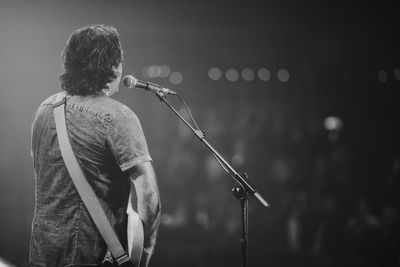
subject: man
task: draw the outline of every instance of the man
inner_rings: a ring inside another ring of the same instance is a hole
[[[89,183],[94,190],[106,214],[114,228],[123,246],[127,248],[127,217],[126,212],[131,182],[133,182],[137,198],[137,208],[144,225],[144,247],[141,266],[147,266],[155,245],[157,232],[160,220],[160,203],[155,174],[151,164],[151,159],[139,120],[129,108],[108,96],[117,92],[121,78],[123,56],[118,33],[114,27],[95,25],[76,30],[71,36],[62,54],[64,72],[60,76],[61,89],[67,93],[65,112],[68,135],[74,152]],[[96,227],[80,197],[65,166],[58,143],[53,112],[53,106],[58,93],[43,102],[37,110],[32,127],[32,152],[35,176],[35,207],[30,248],[30,266],[81,266],[99,264],[110,255],[103,239]]]

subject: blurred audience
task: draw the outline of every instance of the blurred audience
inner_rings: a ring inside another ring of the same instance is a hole
[[[373,198],[365,191],[359,170],[361,164],[357,165],[356,153],[343,137],[345,132],[342,120],[340,129],[324,129],[322,120],[310,109],[302,118],[299,114],[289,114],[285,108],[279,105],[268,106],[245,103],[239,103],[237,110],[218,108],[202,107],[195,113],[203,115],[200,127],[206,132],[206,137],[227,160],[239,171],[247,171],[250,180],[273,205],[267,211],[251,199],[249,208],[250,232],[255,231],[256,236],[250,236],[250,242],[258,245],[252,253],[282,255],[284,259],[275,261],[288,266],[400,266],[400,244],[399,189],[400,157],[395,158],[390,171]],[[177,140],[173,140],[168,149],[170,155],[163,165],[164,180],[160,182],[164,189],[164,225],[173,228],[194,230],[209,236],[211,240],[220,240],[211,247],[204,246],[204,251],[213,257],[224,257],[214,251],[235,247],[239,253],[239,242],[241,227],[239,202],[232,197],[231,190],[235,183],[206,148],[193,142],[196,138],[187,130],[185,125],[179,123]],[[237,244],[232,243],[232,236],[236,238]],[[382,199],[378,204],[375,199]]]

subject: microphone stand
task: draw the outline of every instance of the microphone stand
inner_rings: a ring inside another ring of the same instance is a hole
[[[221,165],[231,176],[239,185],[239,186],[232,189],[232,193],[236,199],[240,200],[241,208],[242,232],[241,241],[240,239],[241,244],[242,266],[245,267],[247,266],[248,242],[248,195],[251,195],[258,199],[264,207],[268,207],[270,204],[266,202],[264,198],[251,186],[247,180],[247,173],[240,174],[231,166],[211,144],[205,139],[205,135],[203,131],[194,129],[192,125],[188,123],[186,119],[167,101],[165,94],[160,91],[150,90],[158,97],[160,101],[165,103],[194,133],[202,143],[204,143],[209,150],[210,150],[217,160]]]

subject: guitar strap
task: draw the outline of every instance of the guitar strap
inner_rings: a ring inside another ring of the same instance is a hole
[[[55,121],[58,140],[62,156],[66,167],[80,196],[93,220],[97,227],[115,260],[116,260],[119,266],[129,260],[129,255],[125,251],[122,246],[99,201],[95,193],[89,184],[75,156],[70,143],[67,132],[65,116],[66,96],[65,92],[57,94],[56,102],[53,106],[53,109]]]

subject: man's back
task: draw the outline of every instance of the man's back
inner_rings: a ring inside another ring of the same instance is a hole
[[[32,151],[36,182],[36,193],[34,218],[32,228],[30,263],[35,266],[61,266],[69,264],[90,263],[99,263],[103,258],[106,250],[106,246],[78,194],[66,169],[59,148],[53,114],[53,106],[56,94],[41,104],[36,114],[32,127]],[[66,115],[67,128],[72,147],[89,182],[93,188],[122,243],[126,245],[126,208],[130,186],[129,176],[125,171],[138,164],[151,161],[144,136],[139,122],[135,114],[128,108],[122,104],[100,93],[99,95],[83,96],[67,96]]]

